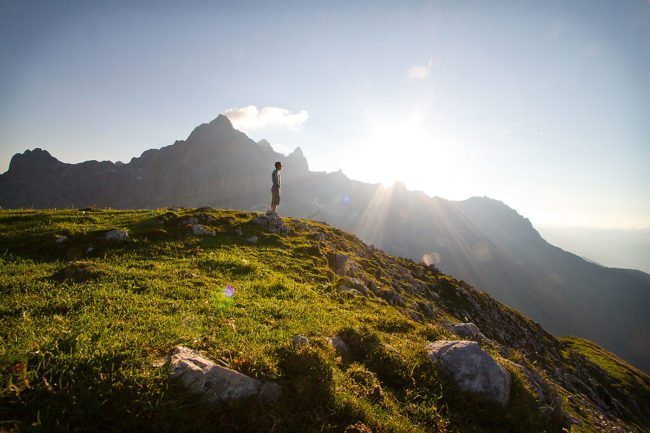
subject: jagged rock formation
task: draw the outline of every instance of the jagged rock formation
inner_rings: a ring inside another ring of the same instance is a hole
[[[638,271],[603,268],[553,246],[544,241],[528,220],[500,202],[486,198],[476,198],[455,202],[407,190],[400,183],[391,188],[350,180],[342,172],[326,173],[309,171],[307,161],[299,147],[289,157],[276,153],[266,141],[255,142],[233,127],[224,115],[199,126],[186,139],[163,148],[149,150],[125,164],[92,161],[76,164],[61,163],[44,150],[37,149],[13,156],[8,172],[0,175],[0,204],[3,208],[34,207],[38,208],[71,207],[155,208],[173,206],[211,206],[256,210],[263,210],[270,200],[269,180],[274,160],[284,161],[282,214],[321,220],[355,233],[363,239],[391,253],[429,263],[484,290],[535,319],[556,335],[577,335],[594,340],[646,370],[650,371],[650,317],[646,310],[650,302],[650,275]],[[338,272],[345,272],[340,263]]]

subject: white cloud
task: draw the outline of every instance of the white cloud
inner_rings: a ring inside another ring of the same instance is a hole
[[[408,76],[411,78],[421,80],[425,80],[429,78],[430,73],[433,61],[433,59],[429,58],[427,65],[415,65],[408,69]]]
[[[268,127],[284,127],[294,131],[300,131],[309,117],[307,111],[303,110],[294,113],[289,110],[284,108],[267,106],[260,109],[252,105],[246,107],[226,109],[225,114],[232,123],[235,128],[246,131]]]

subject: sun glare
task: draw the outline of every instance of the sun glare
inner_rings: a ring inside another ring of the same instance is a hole
[[[362,152],[354,160],[354,175],[359,178],[381,183],[385,185],[391,185],[397,181],[406,182],[414,166],[418,166],[417,159],[421,157],[426,157],[427,151],[431,144],[426,132],[421,126],[419,116],[411,116],[399,121],[377,122],[370,128],[360,147]]]

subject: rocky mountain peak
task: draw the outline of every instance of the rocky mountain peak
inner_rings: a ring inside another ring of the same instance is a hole
[[[287,163],[291,165],[291,169],[297,171],[308,171],[309,169],[307,160],[302,151],[300,147],[298,147],[287,156]]]
[[[47,151],[39,148],[32,150],[27,150],[20,154],[15,154],[11,159],[8,172],[16,173],[17,172],[26,171],[41,170],[61,163]]]
[[[273,150],[271,145],[266,139],[262,139],[257,142],[257,143],[260,147],[269,150]]]
[[[195,128],[189,136],[186,141],[198,143],[213,144],[229,137],[233,136],[236,131],[231,122],[226,116],[220,114],[217,118],[208,123],[204,123]]]

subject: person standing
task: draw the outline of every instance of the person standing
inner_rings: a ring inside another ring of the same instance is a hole
[[[271,211],[276,212],[278,207],[280,203],[280,192],[281,178],[280,173],[282,166],[281,162],[277,161],[274,165],[275,165],[275,169],[272,173],[272,186],[271,190],[272,194]]]

